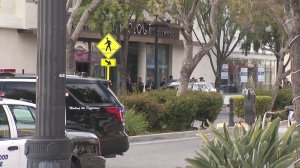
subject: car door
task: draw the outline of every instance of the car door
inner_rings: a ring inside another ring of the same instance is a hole
[[[13,104],[15,105],[8,105],[8,107],[10,111],[15,124],[14,124],[16,132],[17,132],[16,141],[18,147],[20,151],[19,158],[20,167],[26,167],[27,163],[27,159],[25,154],[24,154],[26,139],[33,136],[35,131],[35,115],[36,111],[34,107],[30,106],[22,105],[17,105]]]
[[[12,138],[16,135],[14,133],[14,129],[12,123],[12,119],[9,114],[5,107],[2,106],[4,105],[0,105],[0,168],[20,168],[20,156],[19,144],[18,140]]]

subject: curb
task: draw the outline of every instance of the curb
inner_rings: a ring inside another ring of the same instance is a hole
[[[142,135],[134,136],[129,136],[129,138],[128,138],[130,143],[146,141],[164,140],[177,139],[184,138],[197,137],[196,133],[197,134],[200,130],[194,130],[196,131],[192,131],[176,132],[165,133],[157,134]],[[206,132],[208,130],[201,130]]]
[[[155,134],[142,135],[134,136],[130,136],[128,137],[129,143],[134,143],[148,141],[167,140],[177,139],[186,138],[198,137],[198,132],[201,131],[205,133],[206,134],[210,134],[210,130],[208,129],[204,129],[202,130],[185,131],[181,132],[174,132]],[[279,130],[278,130],[280,134],[284,134],[287,129],[287,127],[285,124],[285,123],[280,125]],[[227,127],[229,132],[233,131],[233,127]],[[224,123],[219,123],[215,125],[222,124]],[[220,126],[219,128],[221,128]]]

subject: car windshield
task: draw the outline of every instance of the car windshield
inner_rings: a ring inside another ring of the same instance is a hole
[[[209,89],[214,89],[214,88],[211,83],[206,83],[206,87]]]

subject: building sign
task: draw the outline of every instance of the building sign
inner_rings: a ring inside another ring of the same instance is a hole
[[[168,26],[161,23],[162,24],[153,24],[145,22],[146,23],[129,23],[129,33],[132,35],[142,36],[155,37],[156,35],[156,27],[157,25],[158,33],[158,38],[170,39],[175,40],[179,40],[179,30],[175,28],[168,27]]]
[[[228,79],[228,64],[224,64],[222,65],[221,74],[221,79]]]
[[[265,82],[265,68],[258,68],[258,74],[257,72],[258,78],[258,82]]]
[[[77,62],[89,62],[89,53],[87,52],[75,51],[74,56],[74,60]]]
[[[248,79],[248,68],[241,68],[240,75],[241,83],[247,83]]]

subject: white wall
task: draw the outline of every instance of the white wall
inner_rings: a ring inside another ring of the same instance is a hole
[[[26,2],[26,0],[0,0],[0,27],[5,28],[20,29],[24,29],[37,28],[37,4],[30,2]]]
[[[18,33],[17,30],[11,29],[0,28],[0,62],[0,68],[15,68],[17,72],[17,73],[21,73],[23,68],[25,72],[26,73],[36,73],[37,51],[37,41],[35,36],[27,34]]]
[[[191,76],[191,78],[194,77],[198,79],[198,81],[201,76],[208,82],[212,82],[213,84],[215,80],[215,76],[212,70],[209,60],[208,56],[204,56],[197,66],[196,67]],[[171,64],[172,70],[172,74],[174,79],[179,79],[180,77],[180,72],[182,64],[182,62],[184,58],[184,46],[182,45],[174,45],[172,48],[173,57],[172,58],[172,66]],[[194,47],[194,53],[195,55],[199,48],[200,47]],[[212,60],[215,62],[215,59]]]

